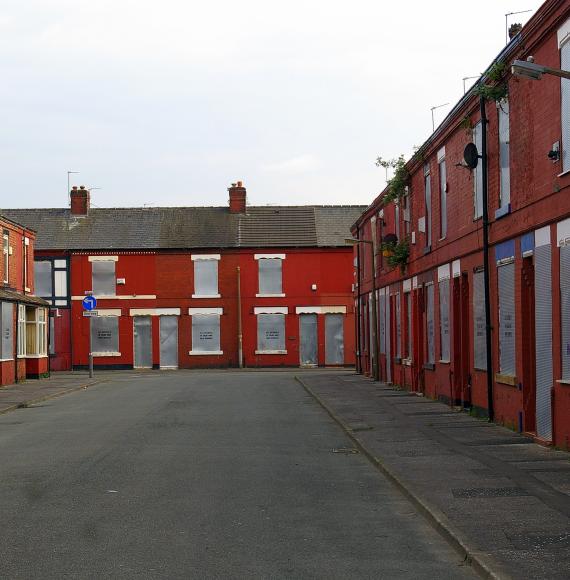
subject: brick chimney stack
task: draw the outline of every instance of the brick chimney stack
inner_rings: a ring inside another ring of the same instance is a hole
[[[509,28],[508,33],[510,41],[511,40],[518,34],[521,32],[522,28],[522,24],[520,23],[513,23]]]
[[[229,194],[229,207],[230,213],[246,213],[246,189],[243,185],[241,180],[236,183],[232,183],[231,187],[228,188]]]
[[[77,186],[73,186],[71,193],[70,191],[71,209],[71,214],[79,216],[87,216],[90,206],[90,192],[82,184],[79,188]]]

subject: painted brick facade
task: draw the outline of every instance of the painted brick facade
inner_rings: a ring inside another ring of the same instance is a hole
[[[539,82],[513,76],[507,70],[505,77],[508,88],[510,207],[501,202],[499,115],[506,105],[491,100],[486,102],[488,174],[493,381],[494,419],[514,429],[534,433],[538,439],[570,448],[570,386],[562,374],[562,359],[568,346],[562,342],[561,320],[565,314],[561,298],[561,253],[566,242],[557,231],[566,232],[570,210],[570,172],[563,173],[562,163],[547,157],[556,142],[567,148],[570,144],[562,142],[561,113],[561,82],[560,78],[545,74]],[[484,416],[487,410],[487,371],[475,368],[475,336],[474,291],[475,277],[483,265],[482,219],[474,216],[475,171],[461,166],[465,146],[473,140],[473,128],[480,120],[478,96],[473,91],[463,98],[413,159],[408,162],[411,215],[409,227],[410,255],[405,273],[388,267],[377,243],[375,287],[379,288],[377,306],[380,319],[383,297],[390,294],[392,309],[384,330],[379,323],[376,332],[385,349],[388,334],[393,348],[397,337],[395,307],[396,292],[401,302],[401,348],[404,353],[408,328],[406,316],[407,288],[411,291],[413,350],[410,357],[394,357],[394,352],[378,354],[382,378],[429,396],[467,407]],[[568,3],[547,1],[497,59],[506,63],[532,55],[536,63],[560,69],[564,30],[569,26],[570,10]],[[355,272],[360,284],[355,298],[360,301],[359,323],[361,327],[358,366],[365,373],[373,373],[372,348],[374,341],[370,326],[371,278],[371,244],[358,244],[360,269]],[[383,191],[353,227],[353,234],[361,239],[380,240],[388,233],[396,233],[394,203],[384,204]],[[552,335],[542,339],[548,340],[553,373],[547,391],[537,392],[536,349],[535,335],[544,327],[535,323],[535,312],[547,301],[551,306]],[[501,349],[510,348],[512,316],[500,326],[499,298],[501,293],[497,268],[514,263],[513,288],[503,286],[502,297],[514,301],[514,372],[500,373]],[[441,360],[442,351],[439,288],[448,284],[450,361]],[[550,293],[543,295],[544,279],[534,278],[539,245],[551,248]],[[441,240],[440,170],[438,159],[444,148],[446,165],[447,233]],[[428,167],[431,183],[432,244],[430,248],[419,224],[426,217],[425,174]],[[433,319],[435,360],[428,361],[428,294],[433,283]],[[400,239],[404,238],[406,225],[400,210]],[[502,251],[512,243],[513,253],[505,258]]]

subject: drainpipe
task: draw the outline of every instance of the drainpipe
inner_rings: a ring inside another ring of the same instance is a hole
[[[482,128],[482,140],[481,163],[482,177],[483,231],[484,278],[484,294],[486,326],[486,354],[487,376],[487,400],[489,421],[493,421],[494,417],[493,382],[494,381],[492,359],[492,333],[490,303],[490,280],[489,257],[489,247],[488,230],[489,226],[488,205],[488,173],[487,150],[487,127],[486,104],[485,99],[482,95],[480,98],[480,112]]]
[[[50,322],[51,316],[50,317],[51,308],[45,308],[46,312],[47,334],[47,351],[48,373],[48,378],[51,378],[51,355],[50,351],[51,331],[51,326]],[[54,322],[55,325],[55,319]]]
[[[242,321],[242,311],[241,288],[241,275],[240,268],[238,265],[237,270],[237,288],[238,310],[238,365],[240,369],[243,368],[243,344]]]

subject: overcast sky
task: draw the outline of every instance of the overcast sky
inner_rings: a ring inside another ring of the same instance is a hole
[[[66,205],[67,170],[79,171],[70,183],[102,188],[92,190],[92,202],[99,207],[154,205],[226,205],[229,183],[243,179],[250,204],[369,203],[384,186],[384,171],[374,166],[375,156],[392,157],[410,153],[431,134],[431,107],[448,102],[452,105],[436,110],[436,120],[441,120],[463,93],[462,77],[480,74],[505,45],[505,13],[538,8],[540,0],[480,0],[476,3],[459,1],[293,0],[282,2],[252,0],[0,0],[0,207],[62,207]],[[533,12],[510,17],[509,22],[526,22]]]

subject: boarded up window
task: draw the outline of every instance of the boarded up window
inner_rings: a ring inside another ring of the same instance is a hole
[[[483,209],[482,191],[483,183],[482,165],[480,162],[474,170],[475,175],[474,184],[474,217],[478,218],[482,217]],[[482,128],[481,121],[475,125],[473,132],[473,140],[480,155],[482,149]]]
[[[258,314],[257,319],[258,351],[285,351],[285,314]]]
[[[515,267],[514,263],[510,263],[498,267],[499,312],[499,366],[501,375],[502,374],[515,376],[516,372],[515,364],[516,360],[515,353],[515,302],[514,297]]]
[[[560,275],[561,297],[561,315],[562,337],[562,376],[563,380],[570,380],[570,246],[564,246],[560,248]]]
[[[395,307],[396,329],[396,352],[395,356],[398,358],[401,358],[401,311],[400,294],[396,292],[395,299]]]
[[[327,314],[325,317],[325,360],[326,364],[344,364],[344,314]]]
[[[52,297],[52,262],[48,260],[43,260],[41,261],[35,261],[34,266],[34,283],[35,295],[43,297]]]
[[[498,104],[499,141],[500,175],[500,202],[501,206],[507,206],[510,202],[510,158],[509,143],[510,135],[509,120],[509,104],[506,99]]]
[[[562,137],[562,149],[563,171],[570,171],[570,79],[561,79],[561,115]],[[566,70],[570,70],[570,39],[561,46],[561,69]]]
[[[412,359],[412,293],[408,292],[405,296],[406,296],[406,304],[407,326],[406,332],[407,340],[407,347],[406,354],[407,358]]]
[[[49,355],[56,355],[55,332],[55,320],[54,316],[50,316],[49,319]]]
[[[91,331],[91,346],[92,352],[101,353],[112,353],[119,352],[119,317],[113,316],[103,316],[99,317],[90,317]]]
[[[484,272],[475,272],[473,278],[473,309],[474,331],[474,365],[476,369],[486,370],[487,366],[486,362],[486,326],[485,313],[484,290]]]
[[[192,317],[192,352],[220,352],[220,316],[216,314],[209,314],[205,315],[195,314]]]
[[[112,296],[116,294],[115,261],[92,261],[92,292],[96,297],[103,296]]]
[[[430,284],[425,287],[426,293],[426,337],[427,343],[426,362],[429,364],[434,364],[435,360],[435,339],[434,316],[434,284]]]
[[[273,258],[267,259],[258,259],[259,277],[259,294],[282,294],[282,260]]]
[[[449,279],[439,281],[439,303],[440,325],[440,337],[441,349],[440,356],[441,360],[446,362],[450,360],[450,333],[449,310],[450,284]]]
[[[0,359],[13,359],[13,329],[14,323],[13,312],[13,303],[2,302],[0,312],[0,329],[2,334],[0,344]]]
[[[199,296],[218,295],[218,260],[194,260],[194,293]]]
[[[381,355],[386,353],[385,328],[385,317],[386,313],[385,304],[385,298],[384,294],[379,294],[379,330],[380,334],[379,341],[379,347]]]
[[[440,237],[445,238],[447,234],[447,192],[446,163],[445,159],[442,159],[439,164],[440,192]]]
[[[431,178],[429,170],[429,164],[426,164],[424,168],[425,192],[425,222],[426,242],[426,246],[431,246],[432,240],[432,208],[431,185]]]

